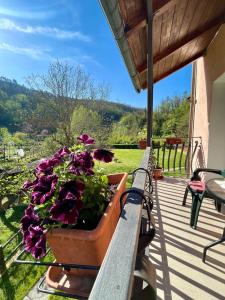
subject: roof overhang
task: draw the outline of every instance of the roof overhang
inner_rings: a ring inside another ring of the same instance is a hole
[[[207,48],[216,34],[219,28],[225,22],[225,0],[219,0],[215,1],[209,0],[203,0],[199,1],[193,0],[152,0],[153,10],[153,81],[156,82],[164,78],[172,73],[197,59],[206,53]],[[121,52],[133,83],[137,91],[147,88],[147,32],[146,28],[147,24],[147,13],[146,0],[100,0],[103,8]]]

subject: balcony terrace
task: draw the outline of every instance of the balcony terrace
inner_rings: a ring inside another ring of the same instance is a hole
[[[170,178],[168,177],[154,183],[154,200],[155,206],[153,210],[156,226],[156,235],[149,249],[149,258],[155,264],[157,272],[157,299],[224,299],[225,291],[225,281],[224,277],[225,271],[225,243],[218,245],[207,252],[206,264],[202,262],[203,247],[215,240],[221,235],[225,222],[225,216],[215,210],[214,204],[211,199],[204,199],[200,212],[197,230],[192,229],[189,225],[191,204],[191,198],[189,195],[186,206],[182,206],[182,200],[186,184],[186,180],[179,178]]]
[[[153,181],[153,186],[154,190],[152,196],[154,203],[152,214],[155,220],[156,234],[154,239],[145,250],[145,254],[154,265],[156,269],[156,287],[157,299],[224,299],[225,291],[224,269],[225,265],[225,244],[221,244],[208,250],[205,264],[202,260],[204,247],[217,239],[221,236],[225,222],[225,215],[215,210],[214,200],[205,198],[201,207],[197,229],[195,230],[190,227],[191,197],[188,195],[186,206],[182,206],[183,195],[187,184],[187,179],[179,177],[165,177],[161,180]],[[136,216],[141,208],[137,206],[139,200],[133,195],[129,195],[128,200],[128,205],[125,205],[123,214],[120,220],[106,256],[89,299],[112,299],[107,297],[112,294],[120,299],[128,299],[137,287],[132,285],[133,281],[132,270],[134,267],[139,234],[138,224],[134,224],[131,228],[132,219]],[[140,173],[134,182],[133,186],[139,190],[146,179],[142,172]],[[144,158],[140,167],[150,168],[148,159],[149,150],[146,150]]]

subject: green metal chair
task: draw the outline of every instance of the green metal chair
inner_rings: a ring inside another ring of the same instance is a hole
[[[192,205],[191,209],[190,226],[195,229],[196,229],[198,220],[199,213],[201,206],[202,202],[205,197],[213,199],[212,195],[206,191],[204,182],[200,176],[199,173],[203,172],[207,173],[213,173],[224,176],[225,178],[225,172],[221,170],[215,169],[203,168],[199,168],[194,171],[194,172],[192,177],[186,188],[183,199],[182,205],[185,206],[188,193],[189,192],[191,193],[192,197]],[[222,210],[221,209],[221,204],[219,203],[215,200],[215,206],[218,211]]]

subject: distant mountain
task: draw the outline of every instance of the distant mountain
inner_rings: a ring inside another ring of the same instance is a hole
[[[17,83],[17,81],[13,79],[13,80],[4,77],[0,77],[0,127],[4,127],[8,128],[10,132],[23,131],[28,126],[27,124],[30,116],[35,114],[35,112],[39,113],[41,104],[42,106],[44,101],[40,101],[42,95],[37,92]],[[109,123],[119,121],[121,117],[125,114],[129,112],[137,112],[143,113],[143,109],[136,108],[126,105],[118,103],[101,100],[83,100],[71,99],[74,103],[74,107],[81,105],[83,105],[98,112],[106,123],[109,122]],[[46,123],[43,128],[41,124],[38,125],[38,131],[41,131],[42,129],[46,129]],[[46,104],[45,111],[47,112],[48,108],[48,104],[46,100]],[[47,129],[51,131],[51,127]]]

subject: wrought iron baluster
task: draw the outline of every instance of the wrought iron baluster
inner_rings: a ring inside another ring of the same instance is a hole
[[[180,174],[181,172],[181,166],[183,154],[184,149],[185,145],[185,142],[183,142],[180,155],[179,166]]]
[[[191,141],[189,141],[188,146],[186,157],[185,162],[185,169],[187,175],[188,173],[187,166],[189,163],[190,154],[191,146]]]
[[[171,150],[173,149],[173,145],[172,143],[169,147],[168,160],[168,172],[170,169],[170,164]]]
[[[175,149],[174,160],[173,165],[173,169],[175,173],[176,165],[176,160],[177,154],[178,144],[176,144]]]
[[[165,157],[165,153],[166,143],[165,141],[162,149],[163,149],[162,165],[162,169],[164,170]]]
[[[192,164],[193,166],[193,161],[198,145],[198,141],[195,141],[195,145],[194,150],[192,153],[191,160],[191,173],[193,173],[193,169]]]
[[[161,147],[159,146],[157,149],[157,161],[159,164],[159,151]]]

